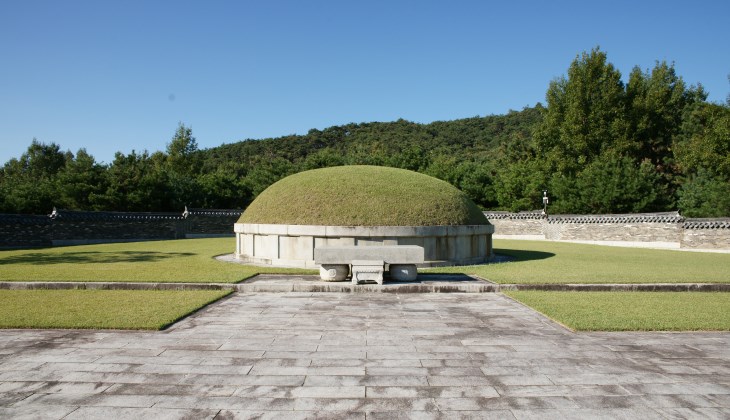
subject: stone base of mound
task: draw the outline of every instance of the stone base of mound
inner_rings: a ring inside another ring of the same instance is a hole
[[[236,236],[236,258],[244,262],[284,267],[317,268],[314,259],[314,249],[329,246],[415,245],[423,247],[425,260],[421,267],[477,264],[487,262],[493,257],[492,237],[495,227],[490,225],[434,226],[372,226],[368,227],[354,226],[277,225],[271,224],[255,224],[235,223],[234,228]]]

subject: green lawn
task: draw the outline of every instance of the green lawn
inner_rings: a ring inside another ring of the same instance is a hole
[[[473,274],[500,284],[580,283],[730,283],[730,254],[704,253],[617,247],[538,241],[508,240],[499,239],[494,241],[495,253],[513,256],[515,261],[504,263],[457,267],[446,267],[423,272],[444,272]]]
[[[232,292],[228,291],[141,291],[119,290],[0,290],[0,328],[77,328],[100,329],[138,329],[159,330],[206,305]]]
[[[23,250],[0,251],[0,281],[87,281],[91,282],[112,281],[139,282],[210,282],[232,283],[238,282],[260,273],[312,274],[317,272],[312,270],[288,269],[250,266],[221,262],[214,259],[216,255],[229,254],[235,251],[235,238],[212,238],[89,245]]]
[[[504,293],[570,328],[581,331],[730,331],[730,293],[694,292],[571,292],[519,291],[510,291]]]
[[[480,225],[489,223],[483,213],[464,193],[445,181],[421,173],[396,168],[360,165],[352,165],[317,169],[301,172],[282,179],[267,188],[248,206],[239,219],[239,223],[344,226],[427,226],[450,225]]]

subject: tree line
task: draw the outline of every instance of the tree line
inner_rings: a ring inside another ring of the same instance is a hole
[[[238,142],[200,150],[190,128],[180,122],[165,151],[118,153],[110,164],[100,164],[82,148],[74,154],[53,143],[32,142],[24,154],[5,163],[0,172],[0,213],[48,213],[51,206],[70,209],[120,211],[179,211],[183,206],[213,208],[243,208],[272,183],[295,172],[329,166],[363,164],[397,167],[422,172],[450,182],[467,193],[481,208],[515,211],[541,209],[542,190],[549,190],[552,212],[586,214],[667,211],[678,210],[688,217],[730,216],[730,97],[726,104],[710,103],[702,86],[688,86],[670,63],[657,62],[652,69],[633,68],[626,83],[603,51],[597,48],[576,56],[565,75],[550,82],[545,103],[504,114],[420,124],[403,120],[341,125],[297,135]]]

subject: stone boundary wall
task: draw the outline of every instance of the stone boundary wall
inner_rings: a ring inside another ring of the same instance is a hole
[[[28,215],[0,214],[0,249],[40,247],[44,247],[51,246],[52,230],[52,221],[48,216],[36,215]]]
[[[611,243],[637,243],[666,248],[703,249],[715,249],[730,250],[730,218],[706,219],[686,219],[677,212],[665,213],[602,215],[544,215],[541,211],[520,213],[498,212],[485,212],[485,215],[495,227],[495,235],[511,236],[528,239],[542,239],[560,241],[591,241]]]
[[[495,226],[495,235],[513,235],[540,238],[544,237],[544,224],[545,216],[540,212],[524,212],[520,213],[498,212],[484,212],[485,215],[491,224]]]
[[[730,250],[730,218],[722,219],[689,219],[685,221],[681,241],[681,247],[689,249],[725,249]]]
[[[0,214],[0,249],[7,249],[121,242],[227,236],[234,237],[233,227],[243,210],[201,209],[186,209],[183,213],[161,212],[150,213],[136,212],[95,212],[60,210],[54,209],[51,215],[16,215]]]
[[[244,210],[226,209],[187,209],[182,213],[185,220],[185,238],[212,237],[234,237],[233,225],[237,222]]]
[[[236,233],[236,258],[245,262],[287,267],[318,268],[314,261],[314,249],[327,246],[414,245],[423,247],[425,261],[422,267],[433,266],[473,264],[486,262],[493,256],[492,241],[493,225],[443,226],[374,226],[370,227],[354,226],[281,225],[269,224],[250,224],[236,223],[234,229]]]

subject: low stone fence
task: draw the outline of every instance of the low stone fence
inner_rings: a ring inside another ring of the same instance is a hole
[[[120,242],[226,236],[234,237],[233,226],[240,216],[242,210],[198,209],[186,209],[183,213],[161,212],[146,213],[138,212],[95,212],[60,210],[55,209],[49,216],[35,215],[16,215],[0,214],[0,249],[39,247]]]
[[[676,212],[668,213],[623,214],[613,215],[543,215],[541,211],[516,213],[502,212],[485,212],[486,216],[495,227],[495,236],[569,241],[601,242],[617,244],[634,244],[667,248],[706,249],[717,249],[730,250],[730,218],[710,219],[686,219]]]

